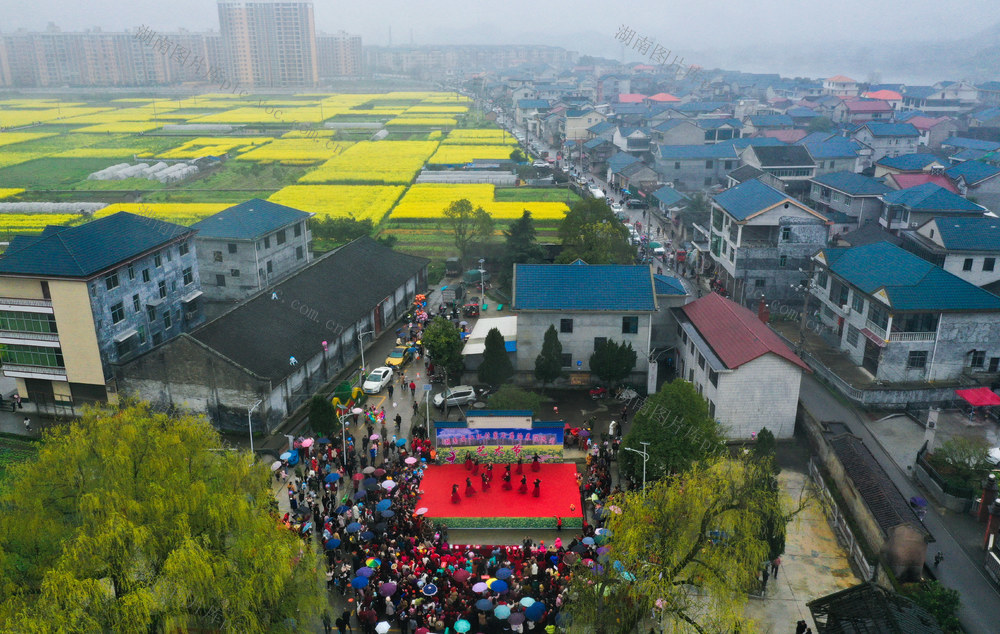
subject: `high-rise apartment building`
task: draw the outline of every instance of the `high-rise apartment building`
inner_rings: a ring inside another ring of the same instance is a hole
[[[362,43],[360,35],[352,35],[342,31],[335,34],[317,34],[318,68],[319,77],[323,79],[342,77],[356,77],[362,74]]]
[[[266,0],[241,1],[219,0],[218,5],[223,54],[226,60],[228,77],[237,85],[257,88],[274,87],[314,86],[318,83],[317,52],[313,6],[312,2],[300,1]]]

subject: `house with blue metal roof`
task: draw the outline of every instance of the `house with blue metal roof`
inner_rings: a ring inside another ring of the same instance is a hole
[[[690,201],[688,197],[678,191],[673,187],[665,185],[657,189],[651,193],[662,215],[667,218],[671,218],[672,212],[685,208]]]
[[[868,158],[869,163],[874,163],[887,156],[896,156],[915,153],[919,144],[920,132],[916,127],[908,123],[893,123],[869,122],[862,125],[851,133],[851,137],[871,150],[871,154]]]
[[[813,258],[816,271],[811,292],[822,306],[819,315],[824,324],[839,335],[838,348],[876,381],[890,383],[953,381],[985,371],[997,372],[1000,367],[1000,298],[908,251],[886,241],[857,247],[822,249]]]
[[[808,267],[809,259],[816,251],[827,244],[829,220],[825,216],[786,194],[756,179],[751,179],[713,196],[710,233],[710,251],[719,280],[736,303],[748,304],[764,297],[769,300],[785,299],[795,293],[790,287],[801,278],[800,268]]]
[[[604,122],[608,118],[603,114],[591,107],[585,108],[573,108],[569,109],[564,113],[565,121],[564,138],[567,140],[586,140],[592,137],[588,131],[594,126]]]
[[[934,216],[967,217],[981,217],[988,209],[933,183],[929,182],[913,187],[889,192],[881,196],[883,208],[878,222],[888,231],[895,231],[903,229],[915,229]]]
[[[1000,166],[980,161],[965,161],[945,170],[945,174],[953,181],[960,194],[973,199],[978,203],[995,212],[1000,211]]]
[[[809,198],[815,208],[829,217],[831,212],[844,214],[851,219],[852,226],[845,231],[853,230],[869,223],[876,222],[881,213],[882,203],[880,196],[892,191],[883,181],[849,171],[842,171],[815,176],[810,182]],[[834,234],[843,233],[844,229],[838,226],[831,230]]]
[[[970,138],[954,136],[949,138],[942,143],[942,147],[946,148],[961,149],[971,149],[989,152],[1000,150],[1000,143],[996,142]]]
[[[795,123],[791,116],[780,114],[771,114],[769,115],[752,115],[748,116],[743,119],[743,130],[746,136],[752,136],[766,130],[785,130],[795,128]]]
[[[259,199],[252,199],[221,211],[194,224],[191,228],[198,232],[196,238],[201,285],[207,299],[211,301],[230,302],[246,298],[307,265],[311,260],[309,246],[311,235],[307,220],[315,214]]]
[[[938,217],[932,218],[916,229],[900,232],[904,247],[930,262],[971,283],[995,293],[1000,283],[1000,267],[997,262],[1000,257],[1000,219],[992,216],[975,217]]]
[[[18,393],[48,410],[58,407],[71,414],[84,404],[117,400],[115,365],[199,325],[206,318],[198,300],[201,295],[193,229],[155,219],[122,212],[75,226],[49,226],[38,236],[16,236],[0,259],[0,354],[4,376],[16,380]]]
[[[663,145],[701,145],[705,143],[705,132],[696,121],[683,118],[671,118],[658,124],[652,128],[653,135],[656,142]]]
[[[888,174],[910,174],[929,173],[933,172],[938,173],[945,168],[944,162],[932,153],[914,153],[895,156],[886,156],[875,162],[875,168],[874,177],[879,178]]]
[[[515,264],[513,273],[511,306],[518,319],[517,327],[518,371],[524,379],[533,381],[535,359],[541,351],[545,333],[550,326],[555,328],[562,348],[563,368],[572,381],[591,382],[589,360],[597,345],[606,340],[629,343],[637,353],[637,361],[631,381],[644,381],[649,365],[650,339],[653,319],[658,307],[652,273],[646,265],[590,265],[579,261],[572,264]]]

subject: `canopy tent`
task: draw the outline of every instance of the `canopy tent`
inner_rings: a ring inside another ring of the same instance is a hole
[[[981,388],[964,389],[954,391],[958,396],[974,407],[993,406],[1000,406],[1000,397],[987,387],[979,387]]]
[[[505,316],[505,317],[485,318],[479,319],[474,326],[462,351],[462,355],[482,355],[485,349],[485,339],[489,332],[494,328],[498,329],[504,338],[506,352],[516,352],[517,327],[517,316]]]

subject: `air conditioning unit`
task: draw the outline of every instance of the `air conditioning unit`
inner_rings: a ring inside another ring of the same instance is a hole
[[[848,305],[846,304],[845,304],[840,307],[842,312],[847,313],[848,313],[850,309]]]

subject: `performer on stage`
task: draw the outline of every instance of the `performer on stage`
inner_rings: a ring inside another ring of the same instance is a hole
[[[494,464],[490,463],[486,465],[486,474],[490,482],[493,478],[493,465]]]
[[[479,471],[479,462],[478,457],[473,457],[472,466],[472,474],[474,475],[478,475]]]
[[[516,473],[520,476],[523,472],[523,460],[521,456],[520,455],[518,456]]]
[[[535,453],[532,460],[531,469],[534,473],[540,471],[540,461],[539,454]]]
[[[466,488],[465,493],[466,497],[471,497],[476,493],[472,485],[471,478],[466,478]]]
[[[483,472],[481,475],[482,485],[482,490],[484,493],[489,491],[490,481],[487,473]]]
[[[510,467],[509,464],[505,473],[502,478],[503,482],[502,489],[507,491],[512,490],[511,479]]]
[[[534,481],[533,497],[539,497],[540,495],[540,486],[541,480],[536,478]]]
[[[472,470],[473,463],[472,458],[470,454],[467,454],[466,458],[464,462],[465,469],[468,471]]]
[[[457,504],[460,502],[459,488],[459,484],[454,484],[452,488],[451,501],[452,503]]]
[[[522,475],[519,489],[519,493],[523,494],[527,493],[527,481],[526,476]]]

